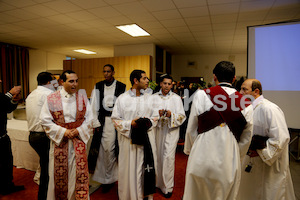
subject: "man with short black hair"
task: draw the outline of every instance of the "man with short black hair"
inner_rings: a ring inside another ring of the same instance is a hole
[[[172,195],[174,184],[175,160],[175,155],[176,151],[177,143],[179,139],[179,128],[184,122],[186,117],[181,98],[176,94],[171,91],[173,78],[170,75],[166,74],[161,76],[160,87],[161,85],[161,90],[153,95],[153,100],[154,106],[159,112],[160,119],[159,120],[156,129],[155,127],[156,154],[157,158],[156,175],[156,186],[160,188],[166,198],[170,198]]]
[[[89,200],[89,178],[87,158],[86,147],[92,133],[92,123],[93,117],[89,102],[85,92],[77,92],[78,84],[78,76],[74,71],[68,70],[63,72],[62,76],[63,81],[63,89],[50,94],[44,104],[41,111],[40,118],[41,124],[50,140],[49,163],[49,180],[47,198],[48,200],[63,199],[75,199]]]
[[[189,156],[186,172],[186,179],[183,200],[204,199],[214,199],[231,200],[236,198],[238,192],[241,174],[241,159],[245,156],[251,140],[252,134],[252,114],[253,110],[251,104],[243,100],[242,95],[235,90],[232,86],[235,76],[235,68],[232,62],[222,61],[217,64],[213,71],[214,75],[214,80],[217,86],[204,90],[199,90],[195,92],[187,129],[184,150]]]
[[[247,154],[242,163],[242,171],[241,184],[239,194],[239,199],[244,200],[270,199],[275,200],[280,200],[284,199],[291,200],[295,200],[294,190],[289,167],[289,154],[288,150],[289,146],[290,136],[285,119],[284,114],[280,108],[275,104],[264,98],[262,94],[262,87],[260,81],[253,79],[248,79],[241,85],[241,94],[246,95],[251,95],[253,98],[252,104],[254,109],[253,116],[253,134],[252,141]]]
[[[97,83],[96,84],[91,96],[91,105],[94,117],[94,133],[90,148],[88,160],[89,164],[89,171],[93,174],[92,179],[102,184],[102,192],[107,193],[112,188],[114,184],[118,179],[118,167],[117,163],[118,149],[117,134],[112,121],[111,120],[111,115],[115,100],[120,94],[124,93],[126,89],[126,85],[114,79],[114,75],[115,73],[113,65],[107,64],[103,68],[103,73],[105,80]]]
[[[112,115],[112,119],[118,132],[119,150],[119,167],[118,192],[120,200],[134,200],[153,199],[153,193],[155,193],[155,174],[153,152],[155,147],[154,134],[151,128],[157,124],[158,112],[155,114],[152,108],[152,99],[150,94],[144,93],[149,83],[148,77],[146,75],[145,71],[139,70],[134,70],[130,75],[130,80],[132,84],[132,88],[118,97],[115,104]]]
[[[26,115],[27,119],[28,129],[30,133],[29,138],[29,142],[33,149],[36,151],[40,158],[40,165],[41,171],[39,185],[38,199],[43,200],[47,199],[47,191],[49,178],[48,171],[49,157],[49,153],[50,141],[40,123],[39,118],[42,107],[46,100],[48,95],[55,91],[52,80],[54,78],[52,74],[48,72],[42,72],[38,74],[37,79],[38,84],[37,88],[30,93],[26,99]]]

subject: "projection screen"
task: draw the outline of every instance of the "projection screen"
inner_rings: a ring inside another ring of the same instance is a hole
[[[289,129],[290,128],[300,129],[300,51],[300,21],[295,21],[291,22],[286,22],[248,27],[248,78],[257,78],[262,84],[264,97],[278,105],[284,112]]]

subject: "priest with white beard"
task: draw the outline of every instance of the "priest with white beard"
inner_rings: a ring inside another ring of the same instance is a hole
[[[172,195],[174,184],[175,160],[175,155],[176,151],[177,143],[179,139],[179,129],[182,124],[186,118],[181,98],[176,94],[171,91],[173,78],[170,75],[166,74],[161,76],[161,83],[160,81],[161,90],[153,95],[154,108],[158,108],[160,117],[157,126],[155,129],[156,152],[156,186],[160,188],[166,198],[170,198]]]
[[[262,94],[262,86],[259,80],[253,79],[248,79],[241,85],[241,93],[244,95],[249,95],[254,97],[254,101],[252,103],[254,109],[253,120],[253,131],[254,135],[246,157],[244,159],[242,163],[242,174],[239,195],[238,199],[243,200],[271,199],[274,200],[295,200],[294,190],[289,167],[289,152],[288,152],[290,137],[284,115],[281,109],[275,104],[264,98]]]

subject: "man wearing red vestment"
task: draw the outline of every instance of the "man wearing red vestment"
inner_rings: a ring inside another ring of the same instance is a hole
[[[187,128],[184,149],[184,153],[189,155],[186,172],[185,186],[183,200],[206,199],[215,200],[219,199],[226,200],[235,200],[238,192],[241,174],[241,159],[245,156],[251,141],[252,133],[252,118],[253,108],[245,98],[232,87],[235,77],[235,68],[232,62],[224,61],[220,61],[216,66],[213,71],[214,80],[217,86],[195,92]]]
[[[49,95],[41,111],[40,118],[41,123],[47,135],[51,140],[49,156],[49,181],[47,199],[66,199],[71,200],[76,199],[89,199],[89,178],[87,162],[86,146],[92,132],[92,114],[90,106],[85,93],[77,92],[78,82],[78,77],[76,73],[70,70],[68,70],[62,73],[63,85],[63,89]]]

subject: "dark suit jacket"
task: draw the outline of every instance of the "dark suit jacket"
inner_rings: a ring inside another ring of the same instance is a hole
[[[7,131],[7,113],[9,113],[16,109],[17,105],[18,104],[15,104],[11,103],[11,99],[9,97],[2,93],[0,93],[0,136],[3,136]]]

